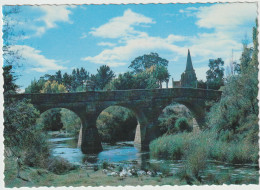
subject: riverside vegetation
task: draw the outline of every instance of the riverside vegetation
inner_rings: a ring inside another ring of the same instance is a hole
[[[9,49],[13,32],[11,30],[9,25],[3,25],[4,37],[4,96],[5,100],[4,109],[5,181],[6,187],[36,186],[43,186],[122,185],[130,184],[141,185],[161,185],[165,184],[172,185],[192,184],[257,183],[259,181],[251,181],[246,178],[236,181],[232,181],[229,176],[215,176],[205,172],[209,164],[209,160],[213,160],[237,164],[255,164],[258,168],[258,134],[259,130],[258,121],[257,81],[258,70],[257,29],[253,27],[253,37],[254,47],[250,48],[244,43],[240,63],[235,63],[235,68],[224,82],[223,75],[223,63],[222,59],[210,60],[206,83],[199,80],[198,87],[205,88],[208,83],[210,88],[223,90],[223,94],[218,103],[208,102],[212,107],[208,113],[206,125],[197,130],[191,128],[191,114],[181,115],[173,109],[166,110],[159,119],[159,126],[163,135],[150,143],[150,156],[176,160],[184,160],[183,166],[176,175],[170,175],[165,166],[160,168],[150,169],[164,175],[133,175],[132,177],[108,176],[103,172],[110,164],[106,163],[88,168],[74,165],[64,159],[52,156],[48,142],[48,131],[65,130],[65,134],[73,136],[78,135],[80,127],[80,120],[75,114],[65,109],[54,109],[40,115],[39,111],[27,100],[15,101],[6,98],[8,94],[17,93],[18,87],[15,83],[16,78],[15,67],[19,62],[19,54]],[[152,53],[135,58],[129,67],[133,71],[121,74],[116,79],[114,72],[107,66],[101,66],[95,75],[91,75],[83,68],[73,70],[71,74],[58,72],[54,75],[46,74],[38,80],[34,80],[25,90],[26,93],[43,93],[74,92],[87,91],[85,81],[90,80],[95,84],[97,90],[115,90],[153,88],[162,87],[162,82],[168,82],[170,76],[167,69],[168,61],[162,58],[156,53]],[[103,111],[98,118],[97,125],[103,142],[116,142],[120,140],[129,140],[120,135],[122,130],[128,130],[132,139],[137,122],[133,114],[125,108],[115,107]],[[123,167],[110,165],[111,170],[123,171]],[[12,8],[10,14],[14,14],[18,11]],[[12,58],[8,55],[17,55]],[[123,129],[119,126],[127,126]],[[202,178],[203,173],[206,178]]]

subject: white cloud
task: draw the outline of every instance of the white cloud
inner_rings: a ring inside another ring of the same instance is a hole
[[[189,46],[194,56],[201,56],[201,58],[207,61],[212,58],[212,59],[221,58],[225,61],[225,65],[228,64],[231,57],[231,53],[233,49],[235,55],[239,58],[241,54],[242,48],[241,42],[245,34],[251,34],[252,30],[252,26],[247,25],[253,22],[257,16],[256,11],[257,8],[255,3],[229,3],[227,4],[216,4],[209,7],[201,7],[194,9],[194,13],[198,19],[196,23],[199,27],[204,28],[209,28],[213,29],[213,32],[207,33],[206,32],[197,34],[196,36],[190,38],[190,44]]]
[[[136,30],[132,27],[137,25],[142,26],[142,24],[151,24],[155,22],[152,19],[140,14],[134,12],[129,9],[125,11],[123,16],[110,19],[107,23],[95,29],[90,33],[95,36],[105,38],[114,38],[118,39],[118,43],[116,47],[112,47],[116,45],[105,42],[106,43],[102,42],[97,45],[109,46],[111,48],[103,50],[103,51],[97,55],[92,57],[90,56],[81,59],[83,60],[93,62],[97,64],[106,64],[113,67],[129,64],[129,60],[133,59],[137,56],[142,54],[149,53],[153,51],[157,52],[161,50],[170,52],[170,55],[178,54],[185,55],[187,51],[186,48],[175,46],[177,45],[172,44],[177,41],[182,41],[186,39],[185,37],[177,35],[172,34],[165,38],[157,37],[150,37],[147,33]],[[174,57],[169,57],[170,59],[174,59]]]
[[[116,45],[116,44],[108,42],[101,42],[96,45],[101,46],[105,46],[112,47]]]
[[[222,30],[233,29],[242,25],[248,22],[252,22],[252,20],[256,19],[257,8],[256,3],[230,3],[226,4],[219,4],[213,5],[209,7],[200,7],[198,12],[197,14],[197,18],[199,19],[196,24],[200,27],[209,28],[213,28]]]
[[[115,47],[112,49],[106,49],[104,50],[99,54],[93,57],[89,56],[82,59],[88,61],[90,61],[99,64],[106,64],[113,67],[118,66],[129,64],[129,60],[133,59],[137,56],[154,51],[158,52],[158,51],[162,50],[170,52],[170,55],[178,54],[179,55],[186,55],[187,51],[187,47],[179,47],[171,43],[170,42],[169,37],[167,38],[154,37],[146,36],[146,37],[130,39],[126,40],[124,45],[119,46]]]
[[[36,31],[35,36],[40,36],[42,35],[49,29],[57,27],[57,22],[63,22],[72,23],[72,22],[69,18],[69,17],[72,13],[70,9],[70,8],[74,8],[74,6],[69,6],[61,5],[57,6],[53,5],[43,5],[35,7],[40,10],[40,11],[44,13],[41,17],[35,20],[36,21],[43,21],[45,25],[41,26],[32,26],[32,28]]]
[[[136,13],[129,9],[124,12],[123,16],[116,17],[109,20],[109,22],[97,28],[92,28],[92,31],[89,33],[93,35],[93,36],[107,38],[113,38],[126,37],[139,35],[143,35],[143,33],[138,31],[134,30],[133,26],[136,26],[142,24],[150,24],[155,23],[152,19],[143,15]]]
[[[82,33],[82,36],[81,34],[80,39],[83,39],[87,37],[87,34],[86,33]]]
[[[25,67],[38,72],[46,72],[52,70],[59,70],[66,69],[66,67],[59,65],[58,66],[59,61],[53,59],[49,59],[42,55],[41,56],[41,51],[35,49],[29,46],[25,45],[13,45],[15,46],[11,46],[11,50],[16,51],[18,51],[21,56],[24,60]]]
[[[66,6],[60,5],[59,6],[47,5],[42,5],[44,6],[39,6],[39,7],[45,14],[37,20],[39,20],[44,21],[46,25],[47,28],[53,28],[57,26],[56,22],[72,22],[69,20],[69,16],[72,12],[68,9],[70,7]]]
[[[230,59],[230,55],[232,50],[239,56],[242,49],[241,40],[246,32],[251,32],[252,28],[247,24],[256,18],[256,4],[248,3],[236,3],[234,4],[213,4],[212,6],[195,8],[196,7],[190,7],[181,11],[189,16],[194,16],[199,20],[195,23],[202,28],[212,28],[213,32],[206,32],[198,33],[193,36],[184,36],[172,34],[165,38],[151,36],[147,33],[135,30],[133,26],[136,25],[149,24],[154,23],[153,19],[137,13],[132,12],[129,8],[123,16],[110,19],[109,22],[93,30],[91,34],[97,37],[108,38],[114,38],[118,40],[117,46],[110,46],[107,44],[109,48],[104,50],[95,56],[90,56],[82,58],[84,60],[99,64],[106,64],[112,66],[126,65],[137,56],[154,51],[159,53],[163,52],[164,54],[168,53],[169,57],[165,56],[169,60],[173,60],[177,57],[181,57],[186,56],[188,47],[190,49],[193,57],[197,65],[207,64],[209,59],[222,58],[226,62]],[[198,68],[199,75],[199,79],[205,79],[205,68]],[[225,18],[229,20],[228,23],[233,21],[232,26],[227,26]],[[177,45],[176,42],[182,42],[182,46]],[[239,15],[243,11],[248,13]],[[101,43],[97,45],[106,45]]]

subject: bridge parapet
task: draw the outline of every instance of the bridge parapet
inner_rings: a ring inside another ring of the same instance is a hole
[[[140,89],[128,90],[106,91],[91,91],[87,92],[65,93],[55,93],[33,94],[22,94],[10,95],[10,98],[21,99],[25,98],[31,100],[33,104],[56,103],[65,103],[86,102],[94,102],[117,101],[127,101],[142,100],[146,100],[170,98],[179,98],[183,97],[190,98],[196,98],[208,100],[216,100],[220,98],[222,91],[200,89],[188,88],[170,88],[168,89]]]

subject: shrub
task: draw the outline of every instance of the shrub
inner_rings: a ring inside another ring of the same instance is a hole
[[[99,169],[98,165],[96,163],[93,167],[94,172],[95,171],[98,171]]]
[[[108,162],[104,161],[102,164],[102,168],[104,169],[107,169],[109,165]]]
[[[49,159],[48,167],[47,169],[52,172],[56,174],[63,174],[71,170],[76,169],[76,167],[63,158],[59,157],[53,157]]]
[[[189,125],[187,118],[181,117],[182,118],[178,118],[175,124],[175,127],[176,131],[185,132],[183,131],[190,132],[191,132],[193,128],[191,128],[193,127]]]

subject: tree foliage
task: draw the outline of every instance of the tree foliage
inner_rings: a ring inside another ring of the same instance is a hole
[[[224,67],[224,60],[223,62],[221,58],[217,58],[219,59],[210,59],[209,62],[209,70],[206,72],[207,76],[206,75],[208,87],[211,89],[215,89],[217,90],[222,86],[224,85],[224,70],[223,65]]]
[[[129,110],[125,108],[117,106],[112,106],[103,111],[100,115],[97,120],[97,127],[100,135],[103,142],[107,142],[112,143],[119,141],[126,140],[134,140],[135,131],[137,124],[136,118],[134,114]]]
[[[129,68],[133,69],[134,73],[140,73],[144,71],[152,66],[160,66],[167,67],[168,65],[168,60],[162,58],[156,53],[151,53],[149,54],[145,54],[134,59],[131,63],[129,67]]]
[[[98,70],[97,68],[97,74],[91,76],[91,80],[94,82],[97,89],[102,89],[100,90],[104,89],[104,88],[115,76],[114,72],[110,69],[110,67],[106,65],[102,65]]]
[[[219,102],[213,106],[208,116],[209,120],[209,126],[216,128],[222,135],[219,135],[223,138],[227,140],[237,140],[247,138],[251,141],[258,142],[258,112],[259,112],[257,96],[258,92],[258,78],[257,80],[258,72],[257,68],[258,64],[257,56],[258,52],[257,45],[257,34],[255,28],[253,30],[253,40],[254,44],[253,51],[248,58],[248,49],[245,47],[240,59],[241,70],[240,74],[232,76],[228,78],[223,90],[222,96]]]
[[[62,84],[60,84],[56,81],[49,81],[45,82],[45,83],[43,87],[41,91],[40,89],[40,93],[60,93],[65,92],[63,93],[67,92],[66,87]]]
[[[18,85],[15,84],[15,82],[17,78],[12,74],[14,74],[12,70],[13,66],[11,65],[6,65],[8,66],[4,66],[3,69],[4,85],[3,84],[4,90],[4,95],[13,94],[15,94],[18,88]]]

